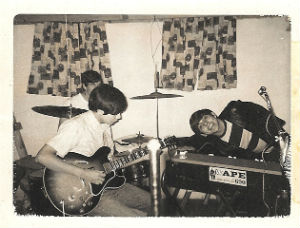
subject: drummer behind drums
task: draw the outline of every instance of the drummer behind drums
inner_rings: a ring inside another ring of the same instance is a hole
[[[88,102],[90,94],[93,89],[99,85],[103,84],[103,81],[101,76],[98,72],[91,70],[90,70],[81,74],[82,92],[74,96],[69,99],[68,100],[65,105],[68,106],[72,106],[72,108],[77,108],[82,109],[89,110],[88,106]],[[60,118],[59,122],[59,126],[66,120],[68,119],[64,118]]]

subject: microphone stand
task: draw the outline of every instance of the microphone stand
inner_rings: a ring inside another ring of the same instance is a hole
[[[275,137],[275,142],[278,142],[280,147],[280,161],[279,161],[282,168],[283,177],[284,176],[285,176],[288,182],[288,183],[283,183],[283,188],[282,186],[280,192],[277,196],[276,202],[280,200],[280,201],[282,205],[280,205],[276,203],[275,212],[276,215],[281,215],[281,213],[278,213],[277,209],[281,209],[284,212],[283,215],[288,215],[290,210],[290,197],[288,193],[289,192],[290,194],[290,186],[287,185],[291,183],[291,156],[290,135],[279,125],[276,117],[269,97],[264,86],[261,86],[261,87],[258,92],[259,95],[263,97],[263,99],[267,102],[268,108],[270,112],[278,131],[278,135],[276,136]]]
[[[262,86],[261,87],[258,92],[258,93],[267,103],[267,105],[272,117],[278,131],[278,135],[276,136],[275,137],[275,142],[279,142],[280,148],[280,164],[286,177],[290,180],[291,170],[291,158],[290,141],[290,137],[288,133],[280,126],[275,115],[270,99],[266,90],[266,87]],[[268,127],[267,125],[266,128]]]
[[[158,140],[156,139],[152,139],[148,144],[147,146],[150,151],[150,181],[151,201],[151,209],[152,207],[151,215],[156,217],[160,216],[160,204],[161,198],[160,171],[160,144]]]

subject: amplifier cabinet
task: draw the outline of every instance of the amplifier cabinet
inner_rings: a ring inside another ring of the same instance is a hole
[[[276,201],[285,183],[284,178],[280,175],[269,174],[268,172],[264,173],[253,171],[248,171],[247,168],[238,167],[239,169],[235,167],[223,165],[219,163],[207,165],[188,163],[169,160],[167,162],[162,185],[166,187],[172,187],[211,194],[220,195],[227,203],[227,207],[230,207],[237,215],[256,216],[271,216],[276,214]]]

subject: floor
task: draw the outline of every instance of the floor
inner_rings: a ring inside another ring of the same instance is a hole
[[[170,195],[166,195],[164,191],[161,191],[160,212],[160,216],[175,217],[204,217],[237,216],[250,216],[246,209],[250,209],[248,205],[242,204],[244,198],[238,197],[236,198],[234,204],[234,211],[227,207],[222,197],[210,194],[189,191],[182,189],[180,190],[168,187]],[[42,185],[42,178],[39,176],[34,179],[30,178],[23,178],[20,182],[19,186],[14,186],[14,204],[16,213],[22,215],[32,214],[43,215],[60,215],[54,207],[53,207],[45,196]],[[136,185],[150,192],[149,187],[149,177],[144,177],[137,182],[131,179],[131,183]],[[265,206],[254,204],[251,210],[255,212],[254,216],[259,216],[261,217],[267,215],[264,210]],[[276,214],[289,215],[289,208],[284,205],[282,212],[276,211],[276,213],[272,212],[271,217]],[[288,204],[287,199],[282,201],[278,201],[278,203]],[[270,209],[274,211],[274,207]]]

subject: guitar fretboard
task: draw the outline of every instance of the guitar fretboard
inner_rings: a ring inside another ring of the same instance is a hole
[[[148,154],[148,150],[146,149],[144,149],[138,148],[128,155],[115,159],[107,163],[103,164],[103,165],[105,169],[106,173],[108,173],[121,168],[125,167],[127,164],[132,162],[143,157]]]
[[[115,159],[107,163],[104,163],[103,166],[105,170],[106,173],[109,173],[115,170],[125,167],[127,164],[132,162],[145,156],[149,153],[149,151],[146,146],[146,148],[140,148],[133,150],[133,152],[128,155]],[[175,141],[176,137],[174,136],[169,136],[171,137],[167,137],[163,140],[159,139],[159,142],[161,146],[160,148],[162,149],[166,147],[176,147],[176,145]]]

